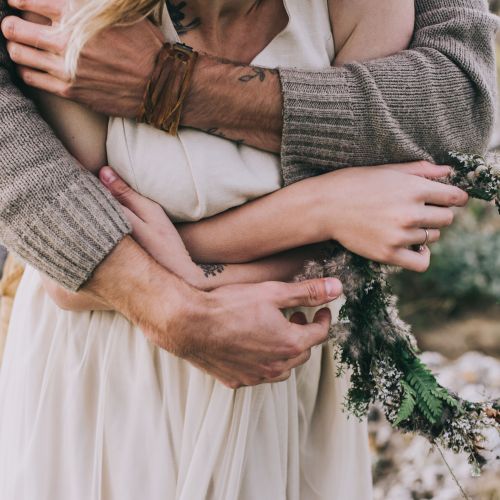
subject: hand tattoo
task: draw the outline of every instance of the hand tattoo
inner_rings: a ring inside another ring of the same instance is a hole
[[[186,17],[186,15],[183,11],[187,4],[184,0],[178,3],[175,3],[171,0],[166,0],[166,5],[170,16],[176,30],[179,35],[185,34],[189,31],[199,27],[201,23],[201,19],[197,17],[188,24],[183,24]]]
[[[247,74],[240,77],[238,81],[245,83],[250,81],[256,78],[258,78],[261,83],[266,79],[266,73],[273,75],[279,74],[278,69],[270,69],[257,67],[253,67],[249,69],[251,69],[254,73]]]
[[[202,270],[203,271],[206,278],[215,277],[219,274],[223,273],[225,269],[225,266],[221,264],[199,264],[199,266]]]

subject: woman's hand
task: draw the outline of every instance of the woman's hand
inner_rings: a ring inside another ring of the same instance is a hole
[[[348,168],[324,175],[317,185],[316,219],[323,221],[321,231],[324,236],[338,241],[349,250],[369,259],[419,272],[427,271],[430,263],[430,252],[426,244],[438,241],[440,237],[440,229],[451,224],[455,215],[450,207],[463,206],[468,202],[468,195],[458,188],[435,181],[450,175],[450,167],[432,165],[426,162],[415,163],[361,168]],[[414,248],[424,245],[420,250]]]
[[[132,226],[134,239],[161,265],[198,289],[208,291],[222,286],[270,281],[290,281],[302,270],[305,261],[313,259],[321,255],[321,249],[318,245],[296,249],[258,261],[238,264],[222,265],[216,256],[211,263],[198,265],[194,263],[184,244],[176,228],[169,219],[160,205],[136,192],[129,186],[109,167],[104,167],[99,174],[101,181],[122,205],[124,211]]]
[[[354,253],[379,262],[403,267],[415,271],[426,271],[430,262],[430,253],[426,245],[420,253],[411,247],[435,242],[440,238],[439,229],[450,224],[454,218],[450,207],[465,205],[468,196],[460,189],[434,181],[449,175],[450,168],[423,162],[379,167],[348,168],[301,181],[244,205],[197,223],[185,224],[178,228],[189,253],[198,262],[209,262],[216,256],[226,262],[236,263],[254,260],[293,248],[333,239],[338,241]]]

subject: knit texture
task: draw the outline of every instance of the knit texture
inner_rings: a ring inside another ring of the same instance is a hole
[[[5,246],[36,268],[45,273],[69,289],[76,290],[89,279],[95,269],[123,237],[130,232],[130,227],[121,210],[119,205],[93,175],[84,170],[69,154],[37,112],[32,102],[21,93],[14,83],[13,76],[5,48],[5,40],[0,37],[0,239]],[[7,13],[6,1],[0,0],[0,21]]]
[[[339,167],[424,159],[440,159],[450,149],[482,152],[486,146],[494,115],[495,81],[493,41],[496,23],[483,0],[416,0],[417,20],[415,36],[410,50],[395,56],[363,64],[354,64],[321,72],[281,71],[284,100],[283,176],[286,184]],[[29,263],[71,289],[76,290],[89,278],[96,267],[130,229],[118,205],[93,176],[82,169],[66,151],[37,113],[35,107],[14,85],[4,42],[0,37],[0,240]],[[7,14],[6,0],[0,0],[0,20]]]
[[[387,58],[311,73],[293,69],[280,69],[284,101],[284,125],[282,149],[282,168],[285,185],[341,167],[382,164],[426,159],[441,162],[450,150],[484,153],[493,126],[496,100],[496,80],[494,42],[497,25],[496,17],[491,15],[485,0],[416,0],[416,28],[409,50]]]

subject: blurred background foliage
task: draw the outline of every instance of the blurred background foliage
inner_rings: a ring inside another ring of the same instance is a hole
[[[443,232],[442,240],[432,247],[433,256],[430,270],[423,275],[407,272],[396,273],[392,278],[395,291],[399,295],[401,315],[412,325],[425,361],[438,376],[443,385],[472,400],[500,398],[500,218],[495,207],[472,201],[467,208],[457,210],[455,225]],[[373,463],[375,500],[459,500],[464,498],[438,451],[420,438],[393,432],[377,407],[373,407],[369,419],[370,439]],[[500,500],[500,465],[498,461],[479,478],[473,478],[464,457],[446,453],[446,459],[470,500]],[[500,118],[492,138],[491,149],[500,153]],[[489,0],[492,12],[500,15],[500,0]],[[500,81],[500,50],[497,51],[497,66]],[[500,49],[500,36],[496,48]]]
[[[433,255],[431,269],[423,275],[405,272],[395,275],[393,279],[395,290],[400,297],[401,313],[414,327],[421,349],[441,352],[448,357],[455,358],[467,351],[476,350],[500,358],[500,218],[495,207],[472,201],[466,209],[457,210],[456,222],[452,227],[444,231],[442,241],[432,247]],[[500,119],[491,142],[492,150],[500,150]],[[492,12],[500,13],[500,0],[490,0]],[[497,53],[499,80],[500,76],[500,49]]]

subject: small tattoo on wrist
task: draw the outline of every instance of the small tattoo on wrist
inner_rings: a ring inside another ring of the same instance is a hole
[[[226,266],[221,264],[199,264],[198,266],[201,268],[206,278],[215,277],[220,274],[224,272]]]
[[[239,80],[241,82],[246,83],[253,80],[257,78],[260,82],[264,82],[267,74],[275,75],[279,74],[278,69],[271,69],[256,67],[250,67],[252,73],[247,74],[240,77]]]

